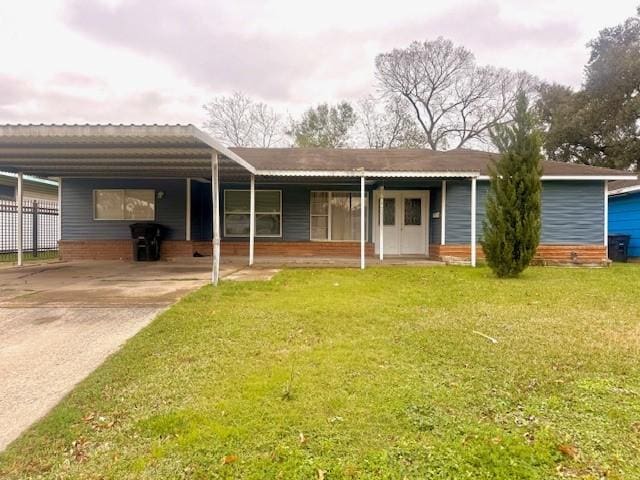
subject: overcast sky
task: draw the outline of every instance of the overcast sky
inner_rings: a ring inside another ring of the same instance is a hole
[[[408,45],[412,40],[434,39],[442,35],[473,51],[479,63],[527,70],[543,79],[579,87],[588,53],[585,43],[604,27],[614,25],[634,14],[638,0],[587,1],[583,0],[383,0],[326,0],[310,2],[301,0],[7,0],[0,3],[0,123],[97,123],[203,123],[202,104],[212,97],[238,90],[294,114],[311,104],[357,98],[374,90],[374,58],[377,53]]]

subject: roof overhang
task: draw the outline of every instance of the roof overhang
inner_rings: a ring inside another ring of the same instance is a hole
[[[240,176],[255,172],[255,167],[206,133],[191,125],[0,125],[0,170],[50,177],[209,177],[211,173],[212,154],[220,154],[220,171],[222,176]]]
[[[446,171],[442,172],[434,171],[378,171],[356,170],[337,170],[333,171],[325,170],[257,170],[255,174],[259,176],[280,177],[352,177],[359,178],[363,177],[368,178],[372,177],[379,178],[475,178],[479,177],[480,173],[471,171],[464,172]]]
[[[597,181],[606,181],[629,180],[637,180],[637,176],[633,175],[542,175],[540,180],[547,181],[582,181],[586,180]],[[491,177],[487,175],[482,175],[478,178],[481,180],[490,180]]]
[[[621,195],[631,193],[640,192],[640,185],[632,185],[634,186],[630,186],[611,190],[610,190],[606,193],[610,196]],[[633,180],[638,179],[636,178],[634,179],[630,179],[628,180]]]

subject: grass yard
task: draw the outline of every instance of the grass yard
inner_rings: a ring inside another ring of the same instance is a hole
[[[54,260],[58,259],[58,250],[47,251],[39,252],[37,256],[33,255],[32,251],[23,251],[23,261],[26,262],[35,261],[33,262],[42,261]],[[13,252],[7,253],[0,252],[0,264],[17,264],[17,253]]]
[[[270,282],[223,282],[219,288],[204,287],[167,311],[88,378],[54,410],[0,455],[0,477],[8,479],[41,478],[106,478],[381,479],[457,479],[640,478],[640,265],[601,269],[532,268],[519,280],[496,280],[487,268],[454,267],[287,270]],[[478,333],[498,339],[495,344]]]

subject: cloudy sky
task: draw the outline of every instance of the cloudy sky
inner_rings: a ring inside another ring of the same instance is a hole
[[[203,116],[202,104],[212,97],[238,90],[294,114],[309,105],[342,99],[355,99],[372,91],[375,54],[406,45],[411,41],[447,37],[473,51],[479,63],[526,70],[544,79],[579,87],[588,53],[585,43],[603,27],[617,24],[633,14],[638,0],[587,1],[581,0],[384,0],[326,0],[310,2],[302,0],[25,0],[0,2],[0,123],[38,122],[187,123],[202,124]]]

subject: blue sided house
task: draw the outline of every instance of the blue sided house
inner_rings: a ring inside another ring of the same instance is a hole
[[[610,188],[608,198],[609,210],[608,227],[610,235],[630,235],[630,241],[628,253],[630,260],[640,261],[640,181],[615,181],[610,184]]]
[[[0,169],[17,174],[60,179],[61,237],[59,248],[63,260],[132,260],[131,229],[138,222],[153,222],[162,228],[159,258],[211,256],[215,280],[221,257],[246,256],[250,265],[256,257],[337,257],[358,259],[362,269],[366,263],[380,263],[391,257],[476,263],[483,255],[481,244],[490,165],[497,155],[488,152],[463,149],[440,151],[421,149],[228,148],[193,125],[0,125]],[[537,258],[541,263],[607,263],[607,193],[610,181],[637,180],[636,174],[593,166],[543,161],[542,228]]]

